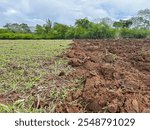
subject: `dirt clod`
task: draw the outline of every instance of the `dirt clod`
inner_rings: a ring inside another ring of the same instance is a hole
[[[80,91],[76,90],[72,92],[70,92],[72,96],[68,97],[68,100],[66,100],[60,105],[56,108],[56,112],[80,112],[81,110],[85,112],[109,112],[113,113],[120,112],[125,112],[129,113],[134,112],[150,112],[150,64],[149,60],[150,44],[150,40],[137,40],[135,39],[131,40],[75,40],[70,51],[67,55],[68,56],[69,64],[73,67],[75,67],[75,71],[68,75],[75,79],[81,76],[85,77],[84,88]],[[78,106],[71,105],[72,102],[77,102]],[[140,50],[142,48],[146,48],[145,52]]]

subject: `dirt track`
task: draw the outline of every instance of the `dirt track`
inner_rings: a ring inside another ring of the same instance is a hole
[[[150,112],[150,40],[76,40],[67,55],[69,59],[69,65],[75,68],[74,72],[68,75],[68,78],[73,79],[79,77],[84,77],[84,86],[82,90],[78,90],[70,92],[70,96],[68,96],[64,102],[59,104],[56,109],[56,112],[114,112],[112,113],[121,112],[128,112],[126,113],[135,112]],[[71,104],[75,101],[76,103]]]

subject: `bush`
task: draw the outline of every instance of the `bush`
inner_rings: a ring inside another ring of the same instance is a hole
[[[61,24],[56,23],[49,31],[48,33],[44,32],[38,33],[13,33],[6,29],[0,29],[0,39],[100,39],[117,38],[145,38],[150,37],[150,30],[137,29],[121,28],[115,28],[117,29],[112,28],[105,24],[99,23],[98,24],[90,22],[87,27],[87,22],[83,21],[84,22],[80,21],[79,22],[81,25],[75,26],[68,26]],[[83,24],[84,25],[83,27],[81,26]]]
[[[11,32],[7,29],[0,29],[0,34],[5,33],[9,33]]]
[[[102,24],[93,24],[91,28],[89,28],[86,32],[87,35],[86,36],[85,34],[86,38],[95,39],[101,39],[110,38],[114,38],[115,36],[115,30],[106,25]]]
[[[75,28],[74,27],[70,27],[70,29],[69,27],[65,34],[65,39],[73,39],[75,34]]]
[[[4,33],[0,34],[0,39],[35,39],[34,35],[32,34],[25,34],[11,33]]]
[[[121,34],[120,34],[122,38],[145,38],[149,36],[150,36],[150,31],[146,30],[138,29],[129,29],[125,28],[127,29],[122,29],[121,32]]]

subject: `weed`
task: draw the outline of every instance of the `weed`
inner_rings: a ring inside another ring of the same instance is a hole
[[[51,81],[46,81],[45,79],[45,75],[58,75],[63,69],[66,73],[71,69],[68,67],[63,67],[67,65],[67,61],[63,59],[55,60],[55,57],[63,52],[68,48],[71,41],[67,40],[34,40],[16,40],[18,41],[12,40],[0,40],[0,95],[5,93],[6,94],[10,92],[10,91],[14,91],[17,93],[23,93],[25,98],[24,100],[20,99],[18,99],[12,103],[10,104],[0,104],[0,112],[45,112],[45,108],[41,108],[37,109],[33,107],[34,102],[35,98],[34,96],[30,95],[29,91],[30,91],[34,88],[38,88],[41,83],[42,87],[46,89],[47,85],[51,84]],[[61,96],[62,92],[58,93],[54,90],[55,91],[51,94],[55,97]],[[49,61],[54,61],[52,60],[56,61],[51,64],[44,64],[44,66],[43,67],[43,63],[52,63]],[[53,111],[54,107],[48,107],[49,111]],[[56,104],[52,102],[51,104]],[[64,93],[65,96],[65,90],[63,93]]]

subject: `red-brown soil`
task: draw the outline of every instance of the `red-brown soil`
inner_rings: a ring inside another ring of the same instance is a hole
[[[121,113],[126,112],[124,113],[139,112],[137,113],[146,112],[150,112],[150,40],[146,39],[142,40],[132,40],[126,39],[128,40],[75,40],[70,50],[67,54],[67,58],[70,60],[68,64],[75,68],[75,71],[68,75],[67,78],[74,79],[78,77],[84,77],[84,86],[82,90],[77,90],[71,91],[69,95],[64,102],[58,104],[56,108],[56,112],[102,112]]]

